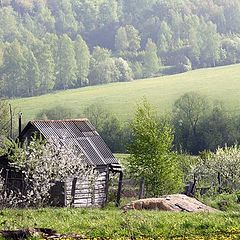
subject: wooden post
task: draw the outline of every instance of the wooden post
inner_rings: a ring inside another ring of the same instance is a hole
[[[120,201],[122,188],[123,174],[123,172],[122,171],[118,172],[120,173],[119,178],[118,189],[116,202],[116,206],[119,207],[120,205]]]
[[[10,138],[13,139],[13,117],[12,108],[11,104],[9,104],[10,112]]]
[[[221,191],[221,175],[219,171],[218,173],[218,177],[217,175],[218,181],[218,192],[220,195]]]
[[[145,194],[145,182],[144,177],[142,177],[140,183],[139,195],[139,199],[143,199]]]
[[[74,204],[75,196],[76,188],[77,178],[75,177],[72,182],[71,197],[72,197],[70,205],[71,208]]]
[[[64,206],[67,207],[68,206],[67,203],[67,183],[68,182],[64,181]]]
[[[20,137],[22,130],[22,114],[20,111],[19,116],[19,127],[18,125],[19,129],[19,137]]]
[[[105,190],[105,194],[106,196],[104,204],[104,206],[106,206],[108,202],[108,198],[109,188],[109,165],[107,165],[106,174]]]
[[[194,180],[191,188],[190,195],[193,196],[195,194],[197,181],[195,174],[194,175]]]

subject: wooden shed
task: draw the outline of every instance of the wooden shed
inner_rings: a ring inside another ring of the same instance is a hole
[[[116,198],[116,204],[119,205],[123,174],[119,163],[92,124],[86,119],[78,119],[74,120],[44,120],[30,121],[19,135],[20,142],[26,141],[30,141],[35,134],[40,135],[47,140],[53,139],[67,147],[73,144],[75,148],[82,153],[84,159],[89,166],[93,166],[99,173],[92,189],[90,189],[90,183],[85,181],[80,181],[77,177],[68,179],[65,183],[60,182],[55,185],[51,192],[52,206],[93,207],[97,207],[104,206],[108,199],[108,194],[109,178],[110,174],[119,174],[119,179],[118,190]]]

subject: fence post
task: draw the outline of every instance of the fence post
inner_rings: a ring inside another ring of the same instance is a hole
[[[139,199],[140,199],[144,198],[145,192],[145,182],[144,177],[142,177],[140,183],[139,195]]]

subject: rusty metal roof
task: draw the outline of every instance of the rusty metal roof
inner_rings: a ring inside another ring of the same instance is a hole
[[[57,140],[66,146],[66,147],[70,145],[76,147],[76,149],[82,152],[85,157],[86,162],[90,165],[94,165],[99,166],[111,164],[119,164],[117,160],[113,155],[111,151],[108,147],[104,141],[97,132],[93,125],[89,121],[88,119],[77,119],[73,120],[42,120],[30,121],[27,125],[22,132],[21,137],[24,139],[33,129],[32,127],[43,135],[44,138],[49,139],[53,138]]]

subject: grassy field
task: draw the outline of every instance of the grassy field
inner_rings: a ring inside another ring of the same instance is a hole
[[[170,111],[173,103],[176,99],[186,92],[191,91],[196,91],[206,95],[209,99],[217,99],[222,101],[232,110],[236,110],[240,104],[240,64],[228,66],[191,71],[186,73],[143,80],[137,80],[132,82],[122,83],[114,83],[106,85],[89,87],[78,89],[63,91],[36,97],[19,99],[13,100],[12,103],[17,111],[22,111],[25,119],[34,119],[37,113],[43,109],[48,109],[57,106],[65,106],[71,108],[78,116],[82,116],[83,109],[87,106],[93,103],[101,103],[108,109],[116,114],[122,119],[127,119],[131,117],[136,104],[142,97],[146,96],[158,108],[159,112],[166,112]]]
[[[66,209],[49,209],[27,210],[2,210],[0,213],[0,225],[2,230],[12,230],[32,227],[49,228],[55,229],[60,233],[73,233],[82,234],[87,237],[91,238],[112,239],[239,239],[240,235],[240,213],[217,213],[213,214],[203,213],[175,213],[147,211],[132,211],[126,212],[116,209]]]

